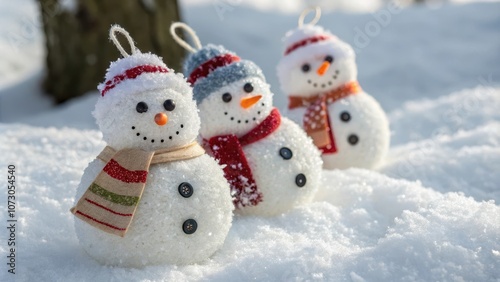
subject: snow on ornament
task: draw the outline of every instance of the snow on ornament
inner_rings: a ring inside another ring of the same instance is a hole
[[[386,155],[390,140],[389,124],[386,115],[376,100],[362,90],[357,81],[357,67],[355,61],[355,54],[352,47],[322,27],[315,25],[320,17],[320,9],[316,8],[315,18],[308,24],[304,24],[304,18],[313,9],[307,9],[300,15],[298,28],[288,32],[284,37],[285,49],[284,54],[277,65],[277,72],[282,91],[289,97],[287,116],[298,123],[303,125],[304,129],[313,140],[315,145],[321,150],[325,169],[343,169],[351,167],[370,168],[376,167]]]
[[[221,46],[207,45],[203,47],[195,33],[190,27],[182,23],[174,23],[171,27],[171,32],[176,41],[190,52],[184,64],[184,73],[193,87],[194,97],[200,110],[201,124],[200,134],[208,151],[223,165],[226,178],[230,184],[236,210],[238,214],[271,216],[285,212],[298,205],[311,201],[319,186],[322,164],[319,152],[310,139],[300,127],[291,121],[282,117],[277,109],[272,106],[272,93],[260,68],[251,61],[245,60]],[[182,28],[193,39],[194,47],[179,38],[175,31]]]
[[[200,121],[191,88],[182,75],[167,67],[158,56],[150,53],[142,53],[135,48],[133,40],[126,31],[118,26],[112,26],[109,36],[124,57],[112,63],[106,73],[105,82],[98,86],[100,93],[93,114],[108,146],[86,168],[77,191],[77,203],[71,211],[80,220],[75,220],[75,230],[81,245],[89,255],[104,264],[128,267],[139,267],[158,264],[189,264],[205,260],[221,247],[231,226],[233,207],[228,185],[221,168],[214,159],[208,156],[196,140],[200,126]],[[121,33],[127,38],[132,50],[130,56],[116,39],[116,33]]]

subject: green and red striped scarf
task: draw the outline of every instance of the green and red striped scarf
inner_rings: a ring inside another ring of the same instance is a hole
[[[98,157],[106,163],[103,169],[98,175],[71,211],[76,217],[93,226],[106,232],[123,237],[126,233],[130,225],[146,184],[149,168],[151,164],[162,163],[193,158],[204,154],[204,151],[198,143],[194,142],[186,146],[179,148],[167,150],[151,151],[145,151],[138,149],[125,149],[117,152],[110,147],[106,147]]]

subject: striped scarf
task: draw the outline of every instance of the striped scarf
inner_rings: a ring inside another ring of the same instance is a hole
[[[195,142],[183,147],[172,149],[153,151],[145,151],[138,149],[125,149],[117,152],[110,147],[106,147],[97,157],[107,163],[102,170],[88,188],[71,211],[76,217],[91,225],[96,228],[112,234],[124,237],[131,223],[140,199],[145,187],[149,168],[151,164],[162,163],[193,158],[204,154],[204,149]]]
[[[308,97],[290,96],[288,108],[292,109],[305,106],[306,110],[304,117],[304,129],[313,140],[315,145],[324,153],[334,153],[337,151],[332,128],[329,119],[327,105],[328,105],[348,96],[356,94],[362,91],[357,81],[352,81],[340,87],[328,92]]]

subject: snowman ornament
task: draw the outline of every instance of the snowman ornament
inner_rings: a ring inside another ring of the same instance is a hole
[[[320,9],[316,8],[316,16],[310,24],[304,24],[304,17],[312,10],[306,9],[299,18],[299,27],[288,32],[284,38],[285,46],[284,56],[280,60],[277,66],[277,72],[282,91],[288,96],[289,102],[287,116],[301,125],[321,151],[325,169],[343,169],[351,167],[368,168],[375,168],[385,156],[388,150],[390,139],[389,123],[383,110],[376,100],[362,90],[357,81],[357,67],[355,61],[355,54],[352,47],[321,27],[314,24],[320,19]]]
[[[212,154],[224,167],[225,175],[230,185],[237,214],[249,215],[273,216],[287,211],[298,205],[310,202],[318,189],[322,167],[322,163],[319,152],[310,139],[300,127],[291,121],[282,117],[277,109],[272,107],[272,94],[260,68],[251,61],[243,60],[234,53],[221,46],[209,45],[202,47],[197,36],[190,27],[182,23],[174,23],[171,27],[171,33],[178,43],[191,52],[184,63],[184,72],[193,86],[194,97],[200,110],[201,124],[200,135],[208,152]],[[177,27],[185,30],[194,41],[194,48],[178,37],[176,33]]]
[[[102,264],[126,267],[140,267],[159,264],[188,264],[205,260],[221,247],[231,226],[233,206],[228,185],[221,168],[214,159],[207,155],[196,141],[200,125],[200,121],[190,87],[182,76],[166,66],[158,56],[136,50],[132,39],[127,32],[118,26],[113,26],[110,31],[110,37],[124,57],[112,63],[107,71],[105,82],[98,86],[100,93],[93,114],[108,146],[86,168],[77,191],[75,207],[71,211],[78,218],[75,222],[75,228],[80,244],[87,253]],[[116,39],[116,33],[122,33],[131,45],[132,55],[127,53]]]

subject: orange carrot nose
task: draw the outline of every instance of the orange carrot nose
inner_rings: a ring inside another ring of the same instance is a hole
[[[247,109],[251,107],[259,101],[262,97],[262,95],[261,95],[250,96],[252,97],[243,98],[241,99],[240,104],[242,108]]]
[[[161,126],[165,125],[168,121],[168,116],[166,114],[162,113],[157,113],[159,114],[156,114],[154,119],[157,125]]]
[[[331,64],[330,62],[326,61],[325,60],[317,70],[318,75],[323,76],[328,70]]]

